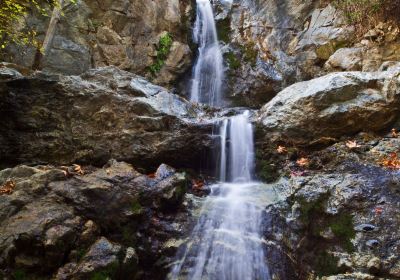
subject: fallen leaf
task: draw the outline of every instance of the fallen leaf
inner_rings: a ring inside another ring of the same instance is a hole
[[[379,215],[383,213],[383,208],[381,207],[376,207],[374,210],[375,214]]]
[[[303,157],[304,158],[301,158],[295,162],[300,166],[307,166],[309,165],[309,161],[308,159]]]
[[[280,155],[281,154],[287,153],[287,148],[283,146],[278,146],[277,151]]]
[[[76,164],[73,164],[74,171],[80,175],[84,175],[84,172],[81,166]]]
[[[397,155],[397,153],[393,152],[395,153],[391,153],[388,157],[383,159],[380,163],[383,166],[390,169],[396,170],[400,170],[400,160]]]
[[[15,182],[11,180],[7,180],[5,184],[0,187],[0,195],[7,194],[8,194],[8,195],[13,193],[14,189],[16,186]]]
[[[156,178],[156,173],[151,173],[146,176],[152,179]]]
[[[204,186],[204,181],[198,180],[192,180],[192,188],[196,190],[201,190]]]
[[[351,149],[358,148],[361,146],[359,145],[358,145],[356,141],[350,141],[350,140],[346,142],[346,146]]]

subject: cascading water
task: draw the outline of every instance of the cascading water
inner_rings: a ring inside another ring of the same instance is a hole
[[[247,111],[239,115],[228,118],[219,123],[220,153],[219,173],[220,183],[211,186],[211,194],[206,198],[200,214],[199,220],[188,241],[178,252],[177,262],[173,265],[169,279],[208,280],[270,280],[270,276],[264,253],[265,240],[262,238],[261,225],[263,210],[271,201],[273,191],[262,184],[252,181],[252,175],[254,163],[254,154],[253,131],[249,118],[250,113]],[[218,107],[222,103],[221,88],[223,77],[223,61],[221,51],[219,47],[212,7],[209,0],[197,0],[197,16],[194,31],[194,37],[199,46],[199,55],[193,71],[193,76],[191,88],[191,101],[203,103]]]
[[[205,202],[199,220],[190,237],[190,241],[178,255],[179,260],[174,266],[170,275],[170,279],[185,279],[198,280],[202,279],[217,280],[271,280],[265,258],[263,246],[265,242],[262,238],[261,228],[262,210],[269,203],[268,198],[272,197],[270,189],[259,183],[251,181],[254,160],[252,127],[249,121],[249,111],[244,113],[223,121],[220,125],[221,152],[220,169],[220,177],[223,182],[211,186],[211,193]]]
[[[220,106],[222,103],[221,91],[223,78],[224,74],[223,59],[218,39],[212,6],[209,0],[196,0],[197,6],[197,13],[196,20],[193,32],[194,41],[198,44],[198,57],[194,67],[192,76],[190,97],[192,102],[208,104],[212,106]]]

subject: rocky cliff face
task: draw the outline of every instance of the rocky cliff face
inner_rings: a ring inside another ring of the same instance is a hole
[[[218,11],[220,39],[226,44],[225,51],[225,58],[228,69],[228,92],[236,104],[258,107],[271,99],[283,88],[295,82],[306,80],[335,71],[350,71],[354,70],[377,71],[383,62],[398,61],[400,57],[399,46],[399,29],[395,24],[381,23],[361,36],[356,31],[354,27],[348,23],[344,15],[331,5],[321,5],[319,1],[299,1],[295,0],[283,1],[264,1],[245,1],[235,2],[231,5],[224,5],[224,1],[217,5]]]
[[[25,274],[51,279],[124,279],[128,276],[140,279],[163,279],[171,264],[175,253],[190,229],[198,198],[184,194],[192,185],[197,196],[208,194],[201,181],[187,182],[187,175],[163,164],[153,173],[161,163],[192,168],[199,173],[202,158],[215,143],[212,117],[220,118],[238,112],[213,110],[187,102],[176,86],[182,75],[189,75],[194,56],[189,45],[195,3],[188,0],[155,1],[133,0],[102,1],[82,0],[66,7],[49,55],[44,62],[44,72],[33,72],[25,67],[31,65],[36,49],[9,47],[5,59],[21,65],[0,63],[0,166],[10,167],[0,172],[0,278],[12,279]],[[400,279],[399,225],[400,113],[400,28],[393,23],[385,22],[361,33],[348,23],[343,14],[331,5],[312,0],[260,0],[226,1],[213,1],[226,69],[225,94],[233,104],[261,109],[255,112],[257,175],[280,195],[280,201],[265,209],[263,225],[267,258],[274,279]],[[160,40],[167,35],[172,39],[168,53],[158,71],[150,70],[157,62]],[[43,37],[48,19],[30,14],[26,24],[39,26],[39,37]]]
[[[2,161],[12,163],[38,163],[47,162],[64,164],[82,162],[102,165],[112,158],[125,160],[142,167],[154,167],[161,162],[172,163],[176,166],[196,166],[209,145],[212,126],[195,121],[201,111],[180,97],[169,92],[164,88],[154,85],[140,77],[113,67],[107,67],[89,71],[80,76],[62,76],[39,73],[23,76],[16,70],[9,68],[0,68],[0,90],[2,98],[0,100],[0,115],[5,124],[1,126],[0,147]]]
[[[191,64],[191,53],[188,42],[192,11],[191,1],[187,0],[159,1],[103,1],[81,0],[75,5],[70,3],[63,9],[64,13],[58,26],[51,50],[48,57],[44,61],[44,71],[67,74],[80,74],[94,67],[113,66],[144,76],[152,77],[148,68],[156,62],[157,45],[161,36],[167,32],[171,34],[173,42],[169,58],[157,76],[157,83],[170,86]],[[33,64],[34,55],[37,51],[33,48],[18,48],[10,46],[4,59],[29,67]],[[44,37],[49,19],[38,15],[30,15],[26,23],[27,27],[35,26],[38,31],[39,39]]]

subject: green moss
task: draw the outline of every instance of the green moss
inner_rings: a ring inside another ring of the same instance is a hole
[[[348,42],[342,41],[332,41],[328,43],[319,47],[316,49],[316,53],[318,58],[324,61],[328,60],[338,49],[345,47],[348,45]]]
[[[131,208],[130,208],[134,215],[138,215],[142,214],[144,210],[138,199],[136,199],[131,202]]]
[[[15,270],[12,274],[12,278],[15,280],[27,280],[28,278],[28,277],[25,271],[20,269]]]
[[[338,261],[339,259],[331,254],[325,251],[323,251],[315,256],[315,267],[316,273],[318,277],[333,275],[341,273],[341,271],[338,267]]]
[[[231,28],[231,22],[230,17],[226,17],[225,19],[217,21],[216,26],[218,35],[218,39],[226,43],[229,43],[230,41],[230,35],[232,31]]]
[[[309,202],[304,198],[302,198],[298,199],[298,203],[300,204],[300,213],[301,211],[300,219],[303,223],[307,225],[312,221],[313,221],[313,217],[320,214],[324,212],[324,210],[327,198],[327,195],[326,195],[319,198],[315,201]]]
[[[116,277],[117,271],[119,267],[119,266],[118,262],[115,262],[111,264],[106,268],[100,271],[96,272],[91,275],[90,280],[100,280],[115,279]]]
[[[225,53],[224,55],[230,69],[235,70],[239,69],[241,65],[241,63],[239,59],[237,57],[233,52],[227,52],[229,53]]]
[[[337,237],[341,244],[340,244],[346,251],[350,252],[354,251],[354,246],[351,242],[351,239],[354,239],[356,234],[354,229],[354,225],[352,216],[349,214],[342,214],[333,218],[333,219],[330,223],[330,227],[335,236]]]
[[[125,245],[130,246],[135,246],[136,242],[136,233],[133,227],[131,226],[124,226],[122,230],[122,239]]]
[[[259,175],[260,179],[268,183],[270,183],[276,181],[279,177],[279,171],[276,165],[271,162],[264,160],[262,160],[257,162],[257,174]]]
[[[165,63],[166,60],[170,52],[171,46],[172,48],[173,39],[170,33],[166,33],[166,34],[160,37],[157,47],[156,52],[157,50],[156,60],[148,69],[150,73],[154,76],[159,72],[160,72]]]
[[[258,55],[258,51],[254,42],[250,42],[240,47],[243,54],[243,59],[244,61],[249,63],[254,67],[256,64]]]
[[[87,251],[87,249],[83,248],[79,248],[81,249],[78,249],[76,254],[78,261],[82,260],[82,259],[85,255]]]

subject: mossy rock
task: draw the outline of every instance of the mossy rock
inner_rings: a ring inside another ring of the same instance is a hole
[[[231,29],[231,22],[230,17],[226,17],[225,19],[219,20],[216,23],[216,24],[218,39],[224,42],[225,43],[230,43],[230,38],[232,30]]]
[[[316,54],[319,59],[325,61],[329,59],[338,49],[346,47],[348,44],[348,42],[346,41],[335,41],[335,40],[321,46],[316,49]]]
[[[236,70],[240,68],[241,67],[241,63],[240,59],[236,56],[234,52],[229,52],[224,54],[224,57],[228,64],[228,65],[231,70]]]

